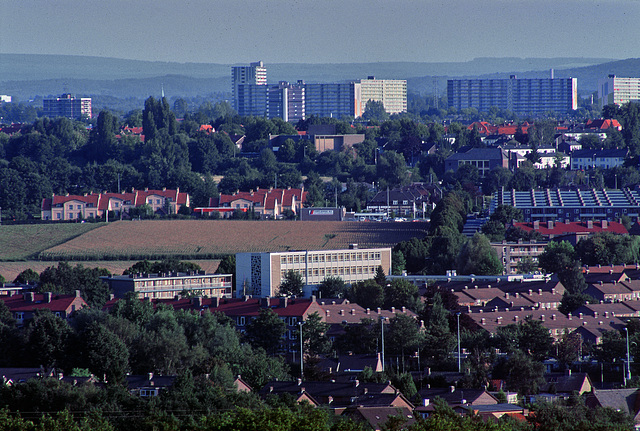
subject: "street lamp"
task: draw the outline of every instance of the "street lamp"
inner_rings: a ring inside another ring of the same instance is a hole
[[[624,327],[624,328],[626,335],[626,347],[627,351],[626,355],[627,355],[626,361],[627,371],[625,375],[625,387],[627,383],[627,381],[631,380],[630,363],[630,353],[629,338],[629,334],[628,327]]]
[[[457,318],[457,337],[458,357],[458,371],[460,374],[461,370],[461,355],[460,334],[460,317],[461,313],[457,312],[456,314]]]
[[[384,348],[384,323],[385,317],[381,315],[380,319],[381,323],[381,351],[382,369],[383,373],[385,371],[385,367]]]
[[[305,378],[304,377],[304,371],[303,360],[304,356],[303,347],[303,329],[302,329],[305,322],[301,321],[298,323],[299,327],[300,348],[300,365],[301,379]]]

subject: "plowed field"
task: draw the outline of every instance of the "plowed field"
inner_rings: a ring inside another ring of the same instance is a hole
[[[62,244],[49,248],[41,253],[40,257],[47,260],[126,259],[130,257],[167,255],[188,256],[206,256],[245,252],[256,252],[313,249],[333,249],[348,248],[349,244],[357,243],[360,248],[375,247],[388,247],[416,236],[422,237],[426,234],[427,224],[420,222],[388,223],[356,222],[257,221],[243,221],[221,220],[214,221],[192,220],[163,220],[159,221],[118,221],[85,233]]]

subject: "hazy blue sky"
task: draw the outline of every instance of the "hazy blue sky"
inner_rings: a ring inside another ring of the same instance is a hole
[[[0,0],[0,53],[69,54],[165,61],[217,63],[226,64],[262,60],[267,63],[294,62],[449,61],[464,61],[479,57],[595,57],[618,58],[640,57],[640,0],[260,0]]]

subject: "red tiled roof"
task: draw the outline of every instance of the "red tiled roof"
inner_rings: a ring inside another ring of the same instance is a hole
[[[66,312],[78,298],[74,295],[66,295],[52,294],[50,302],[45,299],[46,294],[42,293],[33,293],[33,301],[25,299],[30,293],[25,294],[18,294],[2,299],[7,307],[12,312],[27,312],[42,309],[48,309],[54,312]],[[79,298],[82,304],[80,309],[88,304],[81,298]]]

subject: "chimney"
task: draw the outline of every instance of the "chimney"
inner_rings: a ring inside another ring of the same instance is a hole
[[[608,221],[606,220],[602,220],[601,225],[603,230],[606,229],[608,229]]]
[[[297,385],[300,386],[302,385],[302,380],[303,379],[299,378],[297,380]]]
[[[154,373],[153,372],[149,372],[148,375],[148,380],[151,381],[153,379],[154,375]]]
[[[266,298],[261,298],[260,303],[260,307],[263,308],[270,308],[270,297],[264,297]]]
[[[539,226],[540,222],[537,220],[533,222],[533,229],[535,230],[539,230]]]
[[[357,378],[354,382],[355,383],[355,387],[358,387],[360,382],[359,381]]]
[[[426,399],[423,399],[423,406],[425,407],[429,406],[430,400],[428,398],[424,398]]]
[[[23,295],[24,300],[31,303],[35,302],[35,293],[33,292],[28,292]]]
[[[283,308],[287,308],[288,302],[288,298],[286,297],[280,299],[280,303],[282,307]]]
[[[50,292],[45,292],[44,295],[44,301],[47,303],[51,303],[52,297],[52,293]]]
[[[218,297],[212,297],[211,300],[211,308],[215,308],[219,307],[220,303],[220,298]]]
[[[454,393],[455,391],[455,386],[450,386],[450,393]]]
[[[593,222],[592,220],[588,220],[587,223],[587,228],[589,229],[593,229]]]
[[[76,298],[80,298],[81,296],[80,290],[76,290],[75,292],[75,296]]]
[[[554,222],[552,220],[548,220],[550,221],[547,221],[547,228],[549,229],[553,229],[554,227]]]

